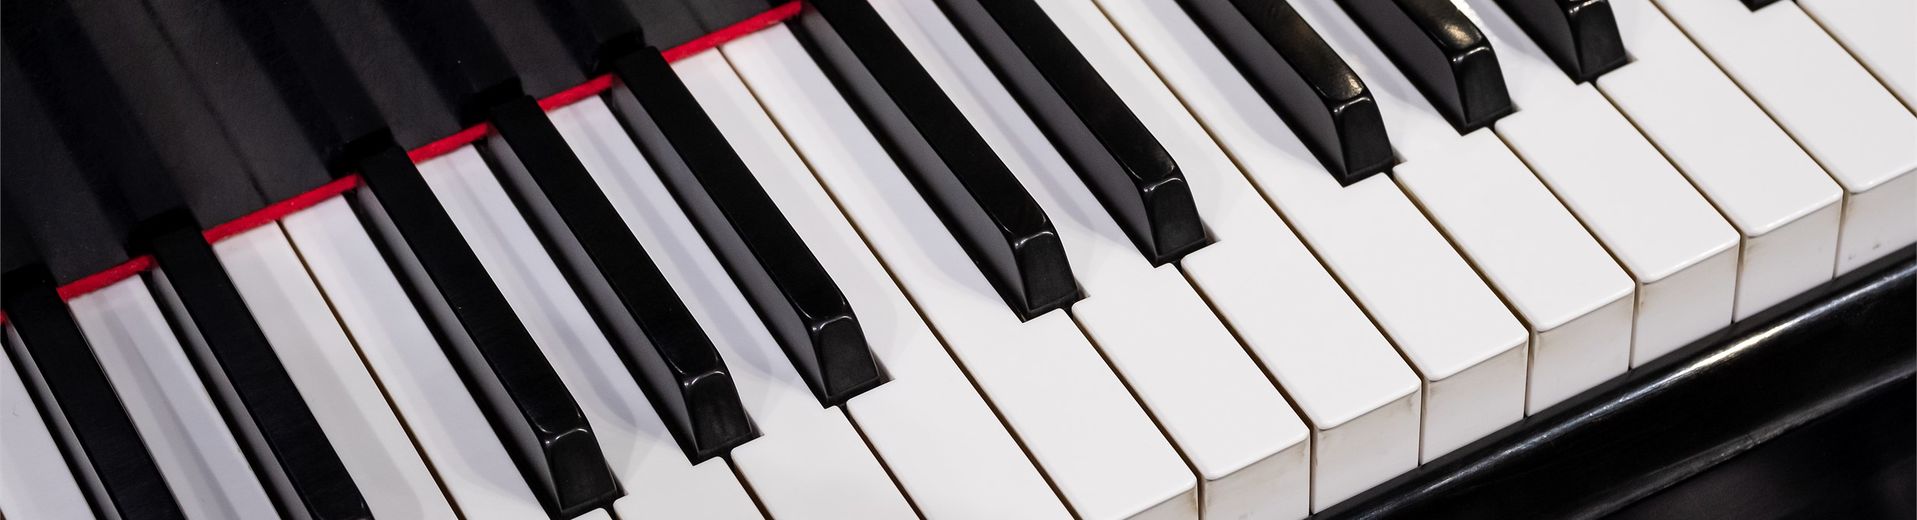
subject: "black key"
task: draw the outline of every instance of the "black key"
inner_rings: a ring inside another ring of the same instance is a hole
[[[181,519],[185,517],[76,322],[58,296],[52,274],[35,258],[18,216],[9,208],[4,224],[5,244],[0,253],[8,257],[0,302],[17,337],[5,341],[9,355],[58,440],[69,466],[73,468],[94,509],[105,516],[127,519]]]
[[[1461,134],[1489,125],[1497,119],[1514,111],[1495,53],[1487,36],[1450,0],[1337,0],[1345,10],[1396,65]]]
[[[1045,213],[874,10],[861,0],[821,0],[806,3],[803,12],[789,25],[882,143],[1017,316],[1027,320],[1082,299],[1054,225]]]
[[[367,188],[355,191],[355,208],[382,241],[382,250],[407,282],[410,296],[435,325],[443,347],[447,348],[511,453],[546,508],[556,516],[567,518],[606,506],[620,496],[617,484],[586,418],[477,259],[403,150],[391,144],[357,161]]]
[[[1613,10],[1608,0],[1497,0],[1499,4],[1517,23],[1575,82],[1590,81],[1628,62]]]
[[[1148,260],[1157,266],[1176,260],[1208,243],[1188,184],[1175,161],[1038,5],[1029,0],[941,0],[945,12],[1037,123]]]
[[[159,228],[140,239],[160,267],[148,275],[148,285],[167,312],[168,318],[241,443],[284,515],[318,519],[371,519],[371,511],[253,318],[219,261],[198,230],[182,220],[176,225]]]
[[[318,519],[358,519],[372,516],[363,498],[202,235],[194,209],[229,208],[232,201],[208,199],[217,189],[180,194],[181,180],[231,170],[230,148],[188,101],[179,97],[178,78],[167,76],[165,48],[142,18],[104,3],[69,6],[50,3],[10,3],[5,36],[10,59],[19,59],[25,82],[8,87],[35,91],[74,156],[78,172],[12,170],[15,175],[83,175],[90,178],[104,206],[128,207],[129,251],[152,255],[158,268],[148,276],[149,287],[167,303],[168,317],[200,376],[216,389],[216,403],[242,441],[242,447],[283,514]],[[224,196],[258,195],[248,189],[228,191]],[[129,59],[126,53],[145,53],[144,59]],[[44,243],[61,237],[36,237]]]
[[[1391,167],[1395,160],[1378,105],[1363,81],[1285,0],[1181,0],[1181,4],[1260,94],[1276,110],[1338,182],[1347,186]]]
[[[462,100],[460,110],[491,124],[496,131],[480,147],[493,160],[495,173],[559,261],[559,266],[585,302],[688,456],[695,463],[720,455],[756,435],[722,358],[563,137],[532,98],[522,94],[499,100],[502,90],[518,90],[518,80],[489,31],[532,46],[515,51],[519,62],[534,60],[544,84],[556,89],[565,63],[583,81],[583,68],[565,52],[534,5],[494,0],[437,0],[417,3],[395,15],[404,27],[430,29],[409,35],[422,63],[427,63],[450,96]],[[528,55],[543,46],[547,56]]]
[[[1779,0],[1741,0],[1750,10],[1754,11],[1770,5],[1777,2]]]
[[[437,138],[436,129],[455,128],[453,112],[415,63],[407,75],[403,42],[395,31],[376,32],[385,15],[377,5],[329,4],[325,12],[305,2],[234,1],[192,5],[160,19],[181,45],[204,49],[244,49],[214,51],[253,62],[276,88],[278,102],[267,96],[244,97],[235,101],[258,100],[263,107],[285,107],[298,129],[275,128],[276,135],[299,135],[308,153],[337,175],[359,172],[366,186],[352,194],[355,210],[374,232],[385,257],[393,264],[457,368],[542,504],[556,516],[570,516],[608,505],[620,492],[587,421],[561,382],[386,126],[387,117],[422,116],[400,133],[420,142]],[[363,78],[390,78],[394,79],[377,96],[362,83]],[[417,93],[413,107],[386,111],[394,98]],[[334,44],[337,35],[352,37],[348,49]]]
[[[490,139],[485,148],[498,166],[498,174],[533,220],[573,283],[614,342],[621,359],[641,383],[691,461],[697,463],[721,454],[756,436],[728,369],[712,343],[559,133],[531,98],[522,96],[521,101],[493,107],[489,116],[500,136]]]
[[[618,81],[610,96],[625,125],[707,241],[823,404],[837,405],[884,382],[859,322],[847,300],[719,131],[657,50],[648,48],[613,60],[610,66]]]

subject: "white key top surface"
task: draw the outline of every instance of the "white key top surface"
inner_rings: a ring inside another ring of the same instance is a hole
[[[703,326],[726,361],[747,410],[763,435],[733,450],[731,459],[770,515],[776,518],[907,518],[916,514],[840,409],[822,407],[721,264],[653,170],[640,163],[623,162],[615,180],[599,176],[600,185],[609,191],[622,191],[614,203],[658,263],[661,270]],[[739,81],[723,57],[714,49],[677,61],[671,66],[695,97]],[[738,101],[708,97],[700,99],[701,104]]]
[[[0,440],[0,458],[5,460],[5,471],[0,471],[0,511],[14,518],[79,519],[94,518],[79,480],[71,473],[56,439],[57,427],[43,421],[23,378],[15,369],[9,349],[0,349]],[[6,326],[4,339],[14,349],[24,348],[18,333],[10,326]]]
[[[1403,161],[1393,171],[1397,181],[1532,331],[1526,412],[1532,414],[1623,372],[1629,367],[1635,284],[1622,268],[1491,129],[1480,129],[1461,136],[1370,40],[1339,38],[1353,32],[1340,31],[1330,36],[1346,61],[1365,82],[1377,102],[1393,144]],[[1323,21],[1340,13],[1315,5],[1300,8],[1302,15],[1326,32],[1337,26]]]
[[[279,516],[207,391],[142,278],[136,276],[67,302],[160,470],[188,518],[244,520]]]
[[[454,512],[326,302],[280,228],[269,224],[235,235],[213,245],[215,253],[316,420],[374,515],[424,519],[452,519]]]
[[[1251,87],[1180,8],[1169,0],[1100,0],[1100,5],[1287,220],[1426,380],[1421,460],[1431,460],[1523,416],[1527,332],[1388,176],[1376,176],[1343,188],[1336,182]],[[1295,8],[1332,6],[1300,2]]]
[[[1083,518],[1192,518],[1196,510],[1196,478],[1066,314],[1052,312],[1021,324],[835,88],[787,30],[775,26],[757,34],[774,53],[739,56],[738,70],[822,182],[908,294],[1076,514]]]
[[[280,223],[362,357],[436,477],[462,517],[471,520],[505,520],[540,516],[545,513],[503,446],[431,332],[344,198],[333,198],[286,217]]]
[[[1913,20],[1917,20],[1917,3],[1906,0],[1861,1],[1857,0],[1798,0],[1797,5],[1808,14],[1866,67],[1909,108],[1917,111],[1917,37],[1911,29]]]
[[[1309,453],[1307,430],[1285,400],[1172,265],[1153,268],[1000,82],[931,0],[888,0],[874,4],[917,57],[1050,217],[1061,239],[1085,297],[1069,311],[1206,482],[1200,492],[1203,512],[1225,518],[1303,516],[1308,513]]]
[[[1792,2],[1778,2],[1752,13],[1740,2],[1659,1],[1655,3],[1847,191],[1836,272],[1840,275],[1917,239],[1917,177],[1910,173],[1917,168],[1917,118]]]
[[[1125,38],[1091,0],[1047,0],[1040,3],[1050,17],[1181,166],[1213,243],[1185,257],[1178,265],[1294,402],[1311,424],[1316,461],[1312,488],[1314,509],[1321,509],[1417,465],[1420,385],[1413,371],[1310,253]]]
[[[1066,518],[1070,514],[885,271],[742,81],[711,82],[713,89],[698,91],[705,109],[754,174],[762,187],[847,297],[873,350],[891,380],[849,401],[844,408],[916,507],[930,518]],[[730,63],[742,60],[779,60],[776,40],[753,34],[720,47]]]
[[[1675,168],[1593,86],[1574,84],[1497,5],[1488,0],[1452,0],[1466,10],[1475,7],[1480,26],[1496,51],[1517,112],[1497,122],[1495,130],[1615,257],[1640,285],[1631,362],[1635,367],[1729,324],[1733,315],[1739,235]]]
[[[1611,5],[1632,62],[1599,78],[1595,84],[1743,235],[1735,317],[1740,320],[1830,279],[1836,256],[1843,191],[1837,184],[1648,0],[1612,0]]]
[[[447,155],[418,164],[421,174],[583,411],[627,495],[615,502],[615,509],[668,515],[689,511],[707,518],[754,518],[759,513],[721,458],[692,466],[566,280],[478,152],[469,145]]]

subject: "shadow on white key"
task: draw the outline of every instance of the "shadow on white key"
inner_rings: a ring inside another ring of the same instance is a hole
[[[1379,107],[1401,162],[1393,172],[1397,181],[1531,330],[1531,346],[1526,413],[1534,413],[1624,372],[1629,367],[1635,286],[1629,276],[1564,206],[1489,128],[1460,135],[1376,46],[1327,3],[1302,3],[1297,8],[1366,83]]]
[[[1496,52],[1518,112],[1497,122],[1494,129],[1639,283],[1631,364],[1638,366],[1731,323],[1737,282],[1738,234],[1656,148],[1591,85],[1574,84],[1492,0],[1451,0],[1475,18]]]
[[[568,283],[480,155],[470,145],[449,154],[420,163],[418,168],[444,207],[589,420],[611,466],[619,477],[625,494],[613,506],[623,516],[754,518],[760,514],[722,459],[714,459],[695,466],[689,462]]]
[[[1170,0],[1100,0],[1105,11],[1245,172],[1425,379],[1420,461],[1429,461],[1523,417],[1529,334],[1388,176],[1375,176],[1347,187],[1340,186],[1178,6]],[[1293,7],[1318,6],[1297,1]]]
[[[915,516],[910,506],[840,409],[823,407],[800,377],[790,361],[659,178],[617,126],[599,124],[589,129],[596,137],[620,149],[605,156],[608,162],[586,166],[718,349],[727,364],[745,407],[763,435],[733,450],[730,459],[770,516],[777,518],[901,518]],[[714,83],[733,76],[730,67],[715,49],[677,62],[672,67],[693,93],[711,89]],[[583,104],[574,107],[584,110],[600,106]]]
[[[1752,13],[1741,2],[1657,1],[1656,5],[1817,161],[1847,191],[1835,273],[1840,275],[1917,240],[1917,173],[1917,119],[1793,2],[1778,2]]]
[[[334,198],[283,218],[281,225],[374,376],[438,480],[462,517],[469,520],[503,520],[536,517],[545,513],[467,389],[367,233],[344,199]]]
[[[225,423],[142,279],[136,276],[67,302],[130,416],[184,512],[191,518],[244,520],[279,516]]]
[[[1597,79],[1597,87],[1665,155],[1743,236],[1734,318],[1743,319],[1832,278],[1837,251],[1843,190],[1648,0],[1610,0],[1623,42],[1634,61]]]
[[[71,472],[54,437],[55,433],[43,419],[6,349],[0,349],[0,440],[0,459],[5,459],[4,471],[0,471],[0,509],[16,518],[31,519],[92,519],[93,513],[77,479]],[[22,340],[11,326],[6,326],[4,339],[17,347]]]
[[[1419,379],[1411,369],[1259,194],[1232,162],[1091,0],[1042,0],[1042,8],[1176,160],[1190,185],[1213,243],[1183,258],[1179,267],[1293,401],[1313,428],[1312,510],[1319,510],[1416,466],[1422,405]]]
[[[694,93],[772,200],[847,297],[871,346],[891,380],[849,401],[844,408],[919,511],[932,518],[1067,518],[1069,513],[1010,435],[819,184],[813,174],[740,79],[712,82]],[[728,62],[780,60],[779,54],[804,52],[788,37],[748,36],[720,47]]]
[[[214,250],[274,351],[359,489],[373,514],[384,517],[427,519],[453,519],[454,512],[337,320],[278,225],[266,225],[233,236],[214,244]]]
[[[1196,478],[1066,314],[1048,313],[1021,324],[820,69],[785,28],[773,27],[755,34],[768,52],[733,55],[737,70],[912,300],[1077,516],[1084,518],[1192,518],[1197,514]]]
[[[1829,33],[1910,109],[1917,110],[1917,32],[1912,31],[1913,20],[1917,20],[1917,2],[1896,0],[1882,1],[1830,0],[1798,0],[1797,5]]]
[[[885,0],[874,4],[890,25],[1049,215],[1065,247],[1086,298],[1070,308],[1070,313],[1203,479],[1200,495],[1203,515],[1224,518],[1303,517],[1309,510],[1309,450],[1307,430],[1278,391],[1173,266],[1152,267],[1045,136],[931,0]]]

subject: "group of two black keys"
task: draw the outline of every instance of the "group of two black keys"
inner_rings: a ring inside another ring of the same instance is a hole
[[[277,142],[233,144],[265,150],[269,159],[230,165],[266,188],[283,183],[258,174],[267,167],[293,165],[362,176],[356,210],[384,240],[384,253],[406,276],[416,303],[424,307],[544,505],[560,518],[602,506],[620,493],[580,412],[400,147],[444,127],[415,121],[487,122],[497,132],[483,148],[658,408],[693,462],[721,454],[755,435],[717,354],[531,96],[605,70],[620,80],[611,95],[620,117],[825,405],[837,404],[883,381],[848,304],[620,3],[586,0],[530,5],[505,0],[393,2],[380,7],[234,3],[188,11],[176,0],[152,0],[155,27],[186,48],[174,76],[144,70],[58,70],[78,50],[32,55],[52,43],[88,47],[85,35],[132,13],[81,3],[24,14],[10,2],[10,20],[57,27],[8,40],[8,60],[21,54],[64,128],[76,148],[112,151],[119,161],[86,161],[80,172],[27,168],[34,175],[90,176],[116,193],[131,250],[152,255],[167,273],[162,292],[183,305],[175,321],[222,324],[200,328],[201,370],[242,390],[222,410],[257,426],[243,430],[271,441],[250,446],[324,445],[324,438],[250,319],[245,308],[197,231],[201,225],[167,181],[207,162],[123,119],[113,103],[152,103],[127,81],[254,95],[217,96],[247,119],[263,111],[291,119]],[[836,80],[1017,315],[1027,320],[1080,299],[1063,248],[1047,217],[982,140],[938,88],[871,8],[859,0],[813,1],[795,24],[802,40]],[[1153,264],[1172,262],[1207,243],[1189,188],[1170,157],[1032,1],[942,0],[942,6],[1052,139]],[[1185,0],[1184,4],[1341,182],[1350,184],[1392,164],[1381,120],[1361,81],[1283,1]],[[1488,43],[1446,0],[1345,1],[1347,8],[1463,132],[1510,110]],[[277,505],[324,519],[370,515],[335,456],[287,457],[282,449],[248,456],[272,459]],[[1533,33],[1570,35],[1569,53],[1547,46],[1572,75],[1601,73],[1605,66],[1589,6],[1521,17]],[[17,270],[47,283],[9,284],[7,305],[56,305],[51,278],[42,268]],[[194,50],[216,45],[250,50],[259,69],[235,78],[229,64],[200,61]],[[67,318],[61,333],[36,333],[27,353],[84,340]],[[96,40],[97,53],[140,52],[138,38]],[[165,494],[98,500],[120,510],[137,501],[146,512]],[[415,85],[397,85],[391,73],[411,65]],[[418,108],[420,99],[439,99],[443,113]],[[148,471],[123,477],[128,482],[158,482]],[[53,321],[65,311],[15,313]],[[514,46],[501,49],[494,34],[512,34]],[[81,98],[105,104],[74,109]],[[277,89],[261,96],[258,80]]]

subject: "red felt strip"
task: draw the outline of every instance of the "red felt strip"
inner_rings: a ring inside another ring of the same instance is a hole
[[[204,231],[203,235],[212,243],[273,222],[357,187],[361,179],[355,174],[342,177],[312,190],[272,204],[261,209]],[[667,61],[676,61],[782,22],[799,14],[802,8],[800,0],[794,0],[734,24],[662,52]],[[141,256],[62,286],[57,290],[62,300],[70,300],[138,275],[154,266],[151,256]],[[409,151],[408,156],[414,162],[422,162],[451,152],[480,139],[490,132],[490,126],[482,123]],[[612,86],[611,76],[599,76],[540,100],[541,109],[550,111],[599,94]],[[0,311],[0,324],[5,324],[5,315]]]

